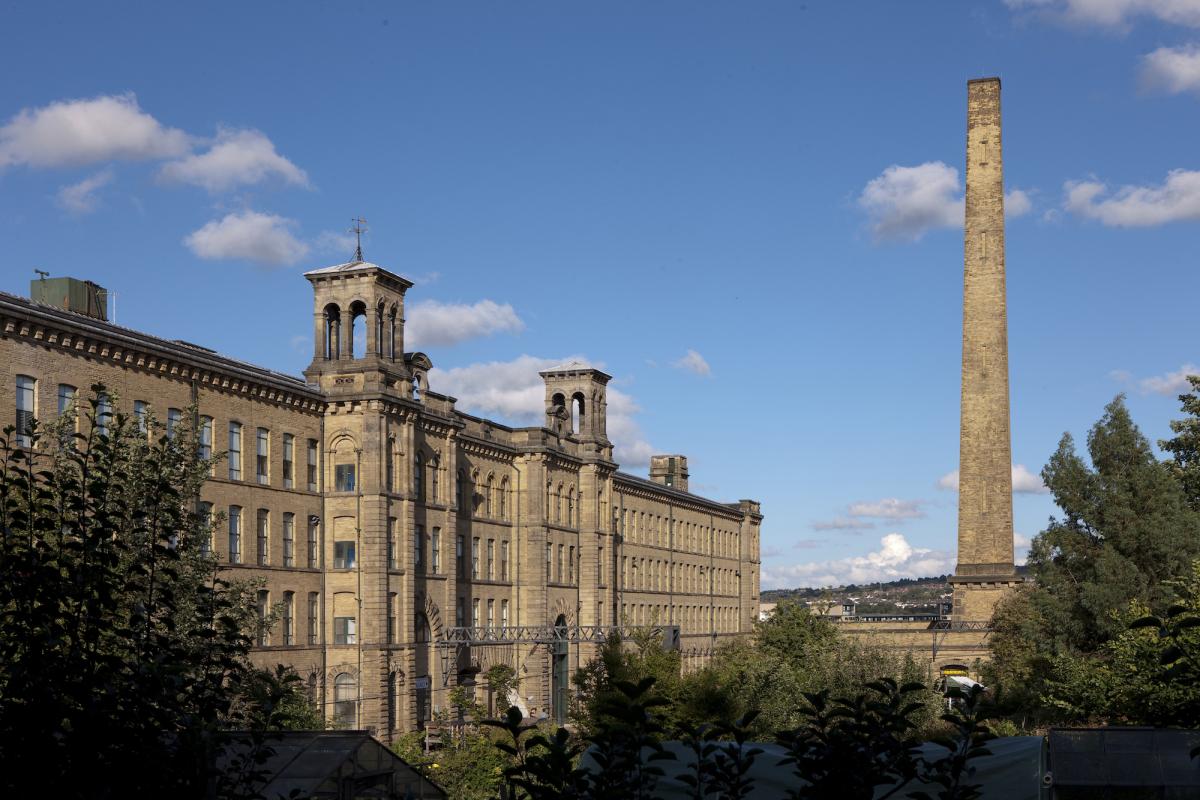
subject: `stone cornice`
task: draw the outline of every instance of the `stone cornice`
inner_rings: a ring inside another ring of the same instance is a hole
[[[613,475],[613,490],[641,498],[665,502],[704,513],[717,515],[732,521],[740,521],[745,516],[738,508],[668,487],[658,485],[651,481],[624,473],[618,472]]]

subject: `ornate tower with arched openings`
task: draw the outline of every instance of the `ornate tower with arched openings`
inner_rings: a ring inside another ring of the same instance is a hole
[[[611,376],[580,362],[570,362],[539,373],[545,382],[546,414],[545,426],[561,436],[570,436],[578,441],[594,445],[595,454],[611,459],[611,446],[606,430],[606,388]]]
[[[308,382],[333,395],[366,391],[393,391],[409,397],[412,385],[409,367],[404,357],[404,294],[413,283],[371,262],[355,261],[304,273],[314,290],[314,344],[313,359],[305,373]]]

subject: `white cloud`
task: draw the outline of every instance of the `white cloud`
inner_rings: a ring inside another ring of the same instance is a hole
[[[1012,487],[1014,493],[1022,493],[1043,494],[1049,491],[1043,482],[1040,476],[1030,471],[1023,464],[1013,464],[1011,473]],[[959,491],[959,471],[957,469],[939,478],[938,487],[946,490]]]
[[[220,128],[215,141],[207,152],[188,155],[178,160],[167,163],[160,170],[159,177],[166,182],[194,184],[213,192],[226,191],[241,185],[255,184],[274,178],[291,185],[308,186],[307,174],[286,158],[278,154],[272,141],[260,131]]]
[[[1080,216],[1098,220],[1105,225],[1115,227],[1144,227],[1161,225],[1173,222],[1200,220],[1200,171],[1177,169],[1169,172],[1165,182],[1158,186],[1123,186],[1110,196],[1105,197],[1108,193],[1108,187],[1098,181],[1074,181],[1064,184],[1066,209]]]
[[[181,130],[165,127],[154,118],[140,109],[134,95],[130,94],[103,96],[90,99],[59,101],[37,109],[23,109],[0,129],[0,167],[23,164],[33,167],[51,167],[86,164],[110,160],[139,160],[176,157],[190,148],[190,137]]]
[[[545,388],[539,372],[568,361],[588,362],[581,355],[562,358],[542,358],[523,354],[512,361],[479,363],[447,369],[434,368],[429,375],[431,389],[457,398],[459,408],[475,414],[498,417],[500,421],[519,426],[541,426],[545,418]],[[632,396],[610,386],[607,392],[607,434],[614,444],[614,457],[625,469],[647,467],[654,449],[645,439],[635,416],[640,410]]]
[[[831,520],[823,521],[818,521],[811,523],[811,528],[818,531],[835,530],[854,532],[869,529],[874,527],[874,523],[859,519],[854,519],[843,517],[838,517]]]
[[[893,165],[868,183],[858,199],[858,204],[872,220],[872,231],[878,240],[918,241],[929,231],[940,228],[962,228],[964,221],[964,200],[962,196],[958,170],[941,161],[933,161],[910,167]],[[1033,207],[1029,192],[1016,188],[1005,194],[1005,218],[1016,218],[1029,213]]]
[[[1147,16],[1169,23],[1200,28],[1200,0],[1006,0],[1006,4],[1013,9],[1030,9],[1050,13],[1069,23],[1120,28],[1126,26],[1134,17]]]
[[[229,214],[219,220],[212,221],[185,237],[184,242],[197,257],[209,260],[245,260],[268,266],[277,266],[295,263],[309,252],[309,245],[296,238],[290,231],[295,222],[280,216],[250,211],[243,211]]]
[[[847,513],[852,517],[861,517],[890,519],[894,520],[920,518],[926,516],[920,507],[924,502],[917,500],[902,500],[895,498],[886,498],[878,501],[853,503],[849,505]]]
[[[1145,85],[1174,94],[1190,91],[1200,91],[1200,45],[1194,44],[1177,48],[1161,47],[1143,57],[1141,74]]]
[[[711,367],[704,358],[696,351],[692,349],[688,349],[685,355],[677,361],[672,362],[672,366],[676,368],[688,370],[698,375],[705,376],[711,376]]]
[[[1179,370],[1159,376],[1148,377],[1139,381],[1139,388],[1143,394],[1155,393],[1165,395],[1175,395],[1192,391],[1191,383],[1186,379],[1190,375],[1200,375],[1200,368],[1190,362],[1182,366]]]
[[[900,533],[890,533],[881,538],[879,549],[862,556],[855,556],[837,560],[803,563],[779,567],[764,567],[762,571],[763,588],[818,587],[857,584],[941,575],[951,573],[956,565],[953,553],[913,547]]]
[[[964,213],[957,170],[941,161],[928,162],[912,167],[893,165],[885,169],[881,175],[869,181],[858,199],[858,204],[872,220],[872,230],[877,239],[917,241],[928,231],[938,228],[961,227]]]
[[[111,168],[107,168],[75,184],[63,187],[57,194],[56,199],[59,206],[68,211],[77,214],[86,214],[95,210],[100,202],[96,192],[113,180],[113,173]]]
[[[1017,565],[1023,565],[1027,562],[1031,540],[1027,537],[1017,532],[1014,532],[1013,542],[1014,546],[1014,563]]]
[[[510,304],[499,304],[486,298],[471,305],[439,302],[430,299],[410,306],[406,311],[407,318],[405,324],[406,348],[412,351],[427,346],[451,346],[470,339],[491,336],[498,333],[519,333],[525,328],[524,324]]]

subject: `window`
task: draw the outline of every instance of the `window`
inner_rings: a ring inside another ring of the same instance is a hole
[[[487,610],[486,625],[488,629],[494,627],[494,615],[495,603],[494,599],[487,599]]]
[[[99,393],[97,400],[97,408],[96,423],[98,431],[101,435],[108,435],[113,416],[111,399],[107,393]]]
[[[213,504],[209,502],[200,502],[198,508],[199,520],[204,527],[199,533],[199,546],[200,554],[204,557],[210,556],[212,551],[212,526]]]
[[[308,491],[313,492],[317,491],[317,459],[318,453],[316,440],[310,439],[307,442],[307,485]]]
[[[317,644],[319,640],[319,593],[315,592],[308,593],[308,644]]]
[[[424,465],[422,456],[419,452],[415,454],[414,462],[413,483],[414,495],[417,499],[422,501],[425,499],[424,494],[424,484],[423,475]]]
[[[288,591],[284,593],[282,613],[282,624],[283,644],[287,646],[295,645],[294,636],[294,592]]]
[[[505,581],[509,581],[509,541],[503,540],[500,545],[500,580]]]
[[[425,534],[423,525],[417,524],[414,528],[414,535],[413,539],[414,551],[414,572],[423,572],[424,568],[423,560],[424,540]]]
[[[177,430],[181,423],[181,410],[177,408],[168,408],[166,422],[166,434],[169,439],[174,439]],[[60,397],[61,395],[61,386],[60,388]]]
[[[486,480],[484,490],[484,500],[485,516],[488,518],[492,518],[492,514],[493,508],[492,504],[493,486],[492,476],[490,474]]]
[[[149,406],[145,401],[135,400],[134,405],[134,413],[135,419],[139,433],[144,434],[148,434],[148,420]]]
[[[288,567],[295,567],[294,546],[294,513],[284,513],[282,520],[283,566]]]
[[[498,500],[498,510],[500,519],[507,519],[507,501],[508,481],[507,476],[501,480],[499,489]]]
[[[198,455],[203,460],[210,460],[212,457],[213,433],[213,418],[208,416],[202,416],[200,419],[199,434],[199,444]],[[211,473],[211,464],[210,466],[210,475]]]
[[[509,616],[509,599],[501,599],[501,617],[500,622],[502,630],[508,628]]]
[[[549,543],[546,546],[546,557],[545,561],[546,565],[546,579],[549,583],[552,579],[553,545]]]
[[[390,644],[395,644],[397,640],[397,593],[392,592],[388,594],[387,641]]]
[[[307,544],[307,566],[310,568],[315,568],[319,566],[318,527],[319,521],[315,516],[310,516],[308,525]]]
[[[334,569],[350,569],[356,566],[355,542],[351,541],[337,541],[335,544],[335,560]]]
[[[596,574],[596,582],[598,586],[605,586],[604,571],[604,547],[600,546],[597,551]]]
[[[430,631],[427,618],[423,613],[417,612],[415,616],[414,629],[414,637],[416,642],[421,643],[426,643],[430,641]]]
[[[61,383],[58,387],[58,415],[63,415],[76,412],[75,403],[77,396],[77,391],[76,387]]]
[[[294,436],[290,434],[284,434],[282,439],[283,443],[283,457],[282,461],[283,479],[284,488],[294,488]]]
[[[236,422],[230,422],[228,436],[228,458],[229,480],[241,480],[241,439],[242,427],[240,423]]]
[[[387,563],[389,571],[397,569],[396,558],[396,518],[389,516],[387,526]]]
[[[395,466],[394,459],[395,439],[388,438],[385,448],[385,484],[384,491],[393,493],[395,485]]]
[[[269,607],[269,591],[260,589],[257,593],[256,605],[257,623],[257,646],[262,647],[270,646],[268,621]]]
[[[334,643],[339,645],[356,644],[357,640],[356,618],[352,616],[334,617]]]
[[[460,597],[456,600],[455,614],[456,622],[456,627],[464,627],[465,617],[465,603],[464,598]]]
[[[568,584],[574,584],[575,580],[574,572],[575,556],[575,547],[570,545],[568,552],[567,568],[568,568]]]
[[[241,507],[235,506],[230,506],[228,512],[228,543],[229,559],[230,563],[241,563],[242,559],[241,548]]]
[[[257,512],[256,528],[257,536],[257,561],[258,565],[267,565],[269,562],[269,511],[260,508]]]
[[[31,447],[36,407],[35,402],[36,379],[23,375],[17,375],[16,380],[16,446],[27,448]]]
[[[430,477],[431,481],[430,500],[436,503],[439,499],[439,459],[435,456],[430,462]]]
[[[458,535],[456,545],[456,570],[459,578],[465,577],[464,544],[464,536]]]
[[[479,576],[479,570],[480,566],[479,562],[480,558],[479,550],[480,546],[480,539],[476,537],[472,539],[471,562],[471,577],[476,580]]]
[[[339,673],[334,680],[334,704],[333,727],[337,729],[354,729],[357,724],[357,688],[355,679],[347,673]]]
[[[573,487],[568,491],[567,502],[567,527],[575,527],[575,519],[574,515],[575,511],[575,491]]]
[[[494,571],[495,547],[495,539],[487,539],[487,580],[494,580],[495,576]]]
[[[355,490],[355,465],[351,464],[339,464],[335,466],[335,491],[342,492],[351,492]]]
[[[431,544],[431,568],[433,574],[440,574],[440,528],[435,527],[432,529]]]
[[[555,578],[556,582],[562,583],[563,575],[564,545],[559,544],[557,550],[557,554]]]
[[[479,627],[481,622],[480,615],[480,598],[474,598],[472,602],[472,616],[471,625],[474,627]]]

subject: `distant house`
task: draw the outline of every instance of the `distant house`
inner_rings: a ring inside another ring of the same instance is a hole
[[[758,613],[758,622],[764,622],[772,616],[777,606],[777,602],[765,603],[760,602]]]

